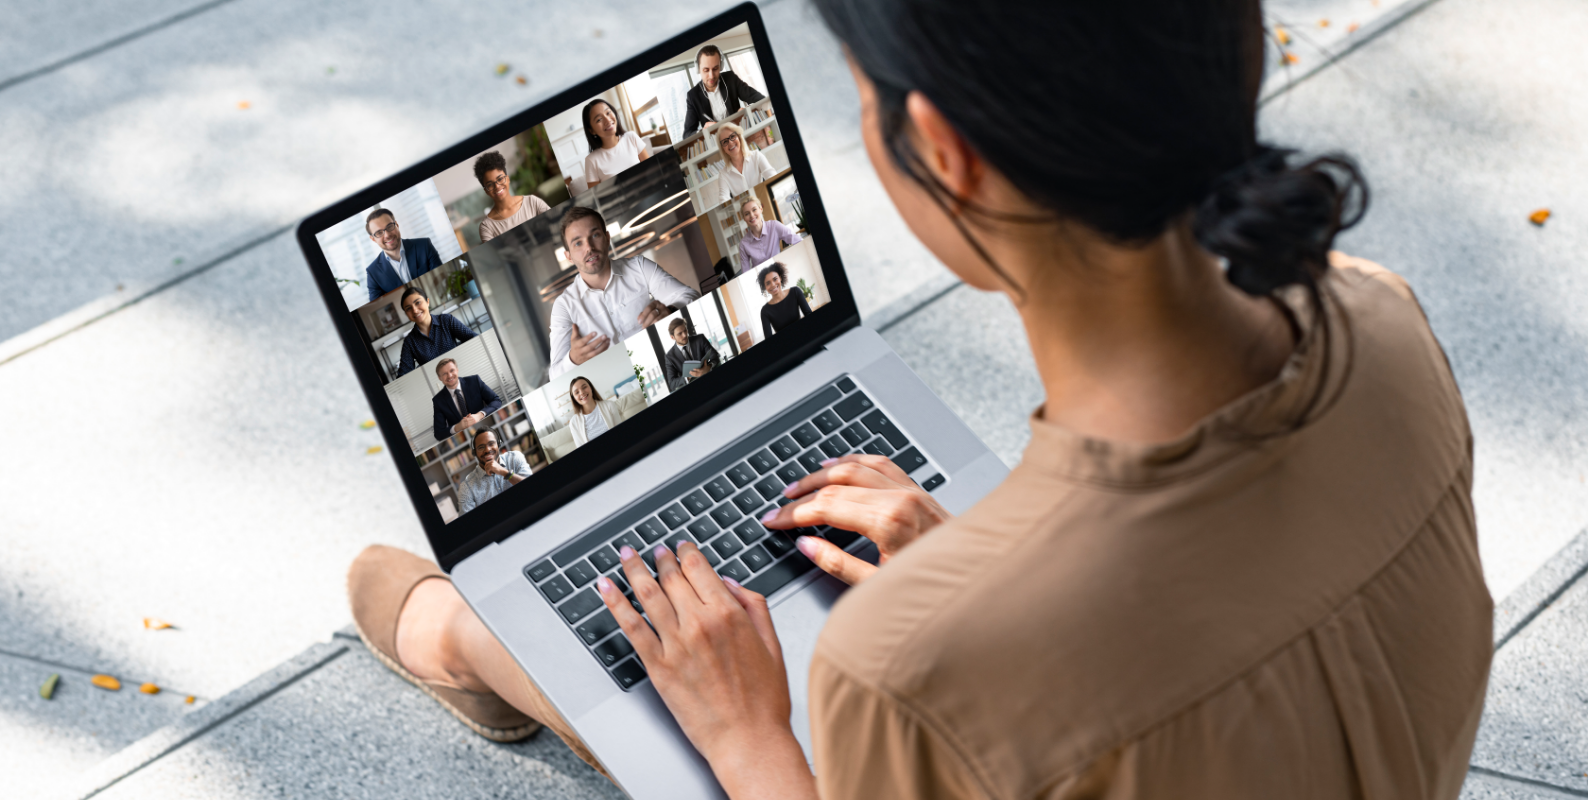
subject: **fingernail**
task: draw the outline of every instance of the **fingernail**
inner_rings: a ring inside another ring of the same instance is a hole
[[[680,539],[675,542],[675,546],[674,548],[675,552],[680,552],[688,540]]]
[[[791,482],[784,487],[783,492],[784,496],[793,497],[798,484],[795,482]]]
[[[795,543],[798,550],[808,558],[815,558],[818,546],[812,537],[802,536],[797,538]]]
[[[633,548],[627,545],[625,545],[619,549],[620,560],[628,560],[633,558],[636,554]]]
[[[607,594],[615,588],[613,583],[609,579],[604,576],[598,578],[596,585],[598,591],[602,594]]]
[[[664,544],[657,544],[653,551],[653,557],[658,558],[669,552]]]
[[[724,583],[734,588],[742,588],[740,583],[731,577],[723,576],[722,579]]]
[[[760,522],[764,524],[769,523],[776,518],[778,512],[777,508],[769,511],[760,518]]]
[[[824,460],[820,462],[820,466],[824,468],[832,465],[838,462],[838,458],[830,458]]]

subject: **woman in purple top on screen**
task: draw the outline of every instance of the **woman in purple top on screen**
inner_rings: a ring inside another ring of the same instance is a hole
[[[740,215],[749,229],[740,242],[740,255],[739,272],[744,272],[776,257],[781,251],[781,245],[792,245],[803,241],[798,233],[777,220],[764,220],[760,202],[753,195],[740,203]]]

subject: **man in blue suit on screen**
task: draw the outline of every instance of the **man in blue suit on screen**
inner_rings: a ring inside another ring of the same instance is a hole
[[[476,375],[459,377],[456,361],[448,357],[442,360],[436,368],[436,374],[445,387],[433,397],[434,417],[434,435],[437,440],[443,440],[455,433],[465,430],[488,417],[502,406],[501,399]]]
[[[428,238],[403,239],[394,216],[389,210],[378,208],[366,218],[366,230],[372,241],[383,251],[367,266],[366,275],[370,302],[441,265],[439,254]]]

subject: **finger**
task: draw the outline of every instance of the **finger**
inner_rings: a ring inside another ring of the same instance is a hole
[[[796,541],[796,548],[824,571],[852,586],[866,579],[877,570],[876,566],[845,552],[834,544],[825,540],[809,536],[801,536]]]
[[[732,599],[736,601],[748,614],[754,627],[765,645],[781,664],[782,658],[781,645],[776,633],[767,602],[763,595],[745,588],[734,579],[725,577],[721,580]]]
[[[657,570],[657,581],[666,593],[677,616],[681,618],[702,602],[682,572],[677,560],[672,552],[659,543],[653,551]]]
[[[854,456],[845,456],[822,469],[801,478],[784,489],[784,495],[791,498],[797,498],[830,485],[846,485],[877,489],[894,489],[901,488],[901,484],[889,478],[870,465],[853,460]]]
[[[582,335],[577,324],[572,324],[571,329],[571,334],[574,339],[579,339]]]
[[[639,600],[652,625],[656,627],[658,632],[672,633],[677,627],[677,616],[665,592],[653,577],[645,563],[631,547],[625,545],[619,552],[624,571],[635,597]]]
[[[640,656],[642,663],[653,664],[655,659],[663,654],[660,640],[641,615],[632,606],[628,600],[607,577],[602,576],[597,579],[596,588],[602,600]]]
[[[604,336],[600,336],[591,342],[590,349],[594,354],[598,354],[608,349],[610,345],[610,340]]]
[[[868,467],[876,471],[888,479],[904,487],[915,487],[915,482],[909,478],[908,474],[888,457],[879,455],[860,453],[856,453],[843,456],[835,460],[833,464],[853,463]],[[830,466],[826,461],[824,467]]]
[[[732,603],[733,599],[723,584],[722,578],[716,574],[711,565],[697,545],[687,540],[680,540],[676,547],[677,560],[682,572],[699,600],[706,605],[727,605]]]
[[[826,525],[856,532],[874,539],[873,534],[908,520],[915,510],[913,493],[897,487],[890,489],[877,489],[837,485],[829,485],[814,493],[801,498],[768,514],[762,521],[763,527],[780,530]]]

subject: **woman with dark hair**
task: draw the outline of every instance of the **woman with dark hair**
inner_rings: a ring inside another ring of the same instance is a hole
[[[473,166],[473,172],[492,204],[485,217],[479,222],[478,229],[481,241],[485,242],[549,209],[549,205],[542,199],[534,195],[516,196],[512,194],[505,159],[498,151],[490,151],[477,158]]]
[[[764,338],[769,337],[804,316],[811,314],[812,310],[802,289],[798,285],[789,286],[787,269],[781,262],[774,262],[757,273],[757,281],[762,293],[771,298],[762,307],[760,315]]]
[[[576,446],[581,446],[607,431],[622,421],[616,401],[603,399],[591,381],[581,375],[570,381],[569,394],[573,407],[573,412],[569,425]]]
[[[585,136],[590,149],[584,163],[584,177],[587,188],[591,188],[650,157],[651,153],[642,139],[632,131],[625,131],[614,108],[604,100],[596,99],[585,105],[582,115]]]
[[[1130,3],[954,3],[937,0],[813,0],[847,52],[860,93],[862,137],[884,188],[914,233],[971,288],[1006,294],[1019,315],[1047,396],[1030,418],[1031,442],[1004,484],[956,519],[884,457],[848,454],[785,490],[792,501],[764,518],[773,531],[829,524],[869,536],[882,555],[874,567],[811,535],[797,539],[802,554],[855,587],[834,607],[812,655],[807,692],[813,774],[791,728],[787,674],[765,598],[718,578],[694,544],[655,553],[657,579],[626,547],[619,557],[654,630],[606,577],[595,584],[678,723],[733,798],[951,798],[1458,797],[1481,715],[1492,648],[1492,604],[1483,580],[1471,502],[1472,440],[1452,372],[1407,283],[1379,266],[1332,252],[1334,237],[1361,217],[1367,195],[1356,166],[1343,155],[1306,159],[1258,140],[1256,118],[1264,49],[1259,0],[1142,0]],[[466,637],[490,637],[452,589],[438,579],[395,631],[422,670],[450,663],[451,646],[402,631],[454,613]],[[498,644],[455,673],[566,732]]]

